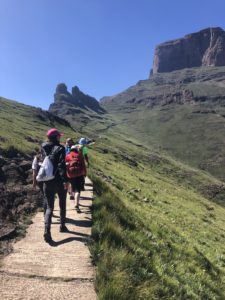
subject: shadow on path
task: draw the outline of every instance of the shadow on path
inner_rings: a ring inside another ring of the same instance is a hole
[[[82,207],[92,208],[91,207],[90,205],[78,204]],[[81,200],[83,200],[82,198]]]
[[[83,196],[85,197],[81,196],[80,199],[81,201],[86,200],[93,200],[93,197]]]
[[[74,226],[83,227],[91,227],[92,225],[92,220],[89,218],[86,219],[88,220],[76,220],[68,218],[66,218],[66,223],[76,225]]]
[[[87,234],[82,233],[74,231],[68,230],[68,233],[71,234],[85,237],[89,237],[89,235]]]
[[[53,241],[48,244],[53,247],[57,247],[61,245],[75,241],[84,242],[84,244],[87,240],[87,238],[77,237],[71,237],[64,239],[60,241],[56,241],[52,240]]]

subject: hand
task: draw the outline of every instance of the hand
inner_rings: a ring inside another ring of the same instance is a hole
[[[69,186],[69,183],[67,182],[65,183],[63,183],[64,189],[67,190]]]

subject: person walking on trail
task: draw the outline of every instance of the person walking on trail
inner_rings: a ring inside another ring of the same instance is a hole
[[[88,140],[87,139],[82,137],[81,139],[80,137],[79,144],[80,146],[81,144],[83,156],[86,162],[88,167],[89,167],[89,162],[88,153],[88,149],[86,145],[88,144]]]
[[[87,139],[82,137],[81,139],[80,137],[79,144],[81,147],[83,156],[85,161],[87,165],[88,168],[89,166],[88,150],[88,149],[86,145],[88,144],[88,140]],[[82,184],[81,191],[84,191],[85,189],[85,177],[86,175],[82,177]]]
[[[79,203],[80,205],[80,193],[82,189],[83,185],[83,177],[86,176],[86,168],[85,163],[82,152],[82,149],[80,145],[75,145],[71,147],[71,151],[66,157],[67,175],[71,184],[73,193],[75,193],[75,207],[77,210],[77,212],[80,212]]]
[[[67,138],[65,146],[66,155],[70,153],[71,148],[74,143],[72,139],[73,138]]]
[[[66,155],[68,155],[70,153],[72,145],[74,145],[74,143],[72,139],[73,138],[67,138],[66,141],[65,147]],[[70,200],[74,200],[74,195],[72,191],[71,185],[69,184],[68,188],[68,192],[70,196]]]
[[[66,174],[65,155],[65,150],[64,146],[60,144],[60,138],[62,134],[55,128],[51,128],[53,129],[48,130],[47,135],[48,141],[42,144],[41,150],[42,154],[42,158],[48,156],[53,165],[53,171],[54,177],[52,180],[44,182],[43,187],[44,198],[46,209],[44,217],[45,228],[44,233],[44,240],[49,243],[52,241],[51,232],[51,223],[54,207],[55,194],[58,194],[59,199],[60,213],[60,232],[64,232],[68,231],[65,225],[66,211],[66,199],[68,183],[68,179]]]

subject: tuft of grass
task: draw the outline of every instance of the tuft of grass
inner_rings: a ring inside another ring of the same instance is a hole
[[[33,215],[34,217],[34,212],[30,214],[24,214],[21,218],[20,222],[16,229],[15,236],[16,239],[19,240],[25,237],[27,232],[28,227],[33,223],[32,221]]]

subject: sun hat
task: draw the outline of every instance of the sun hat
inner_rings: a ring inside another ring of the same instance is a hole
[[[51,137],[62,136],[63,134],[59,132],[56,128],[52,128],[48,130],[47,133],[47,137]]]
[[[81,149],[81,145],[80,144],[76,144],[76,145],[71,146],[70,150],[77,150]]]
[[[67,138],[66,141],[67,142],[73,141],[72,138]]]
[[[86,145],[87,143],[87,142],[86,138],[82,138],[79,140],[79,144],[82,145]]]

